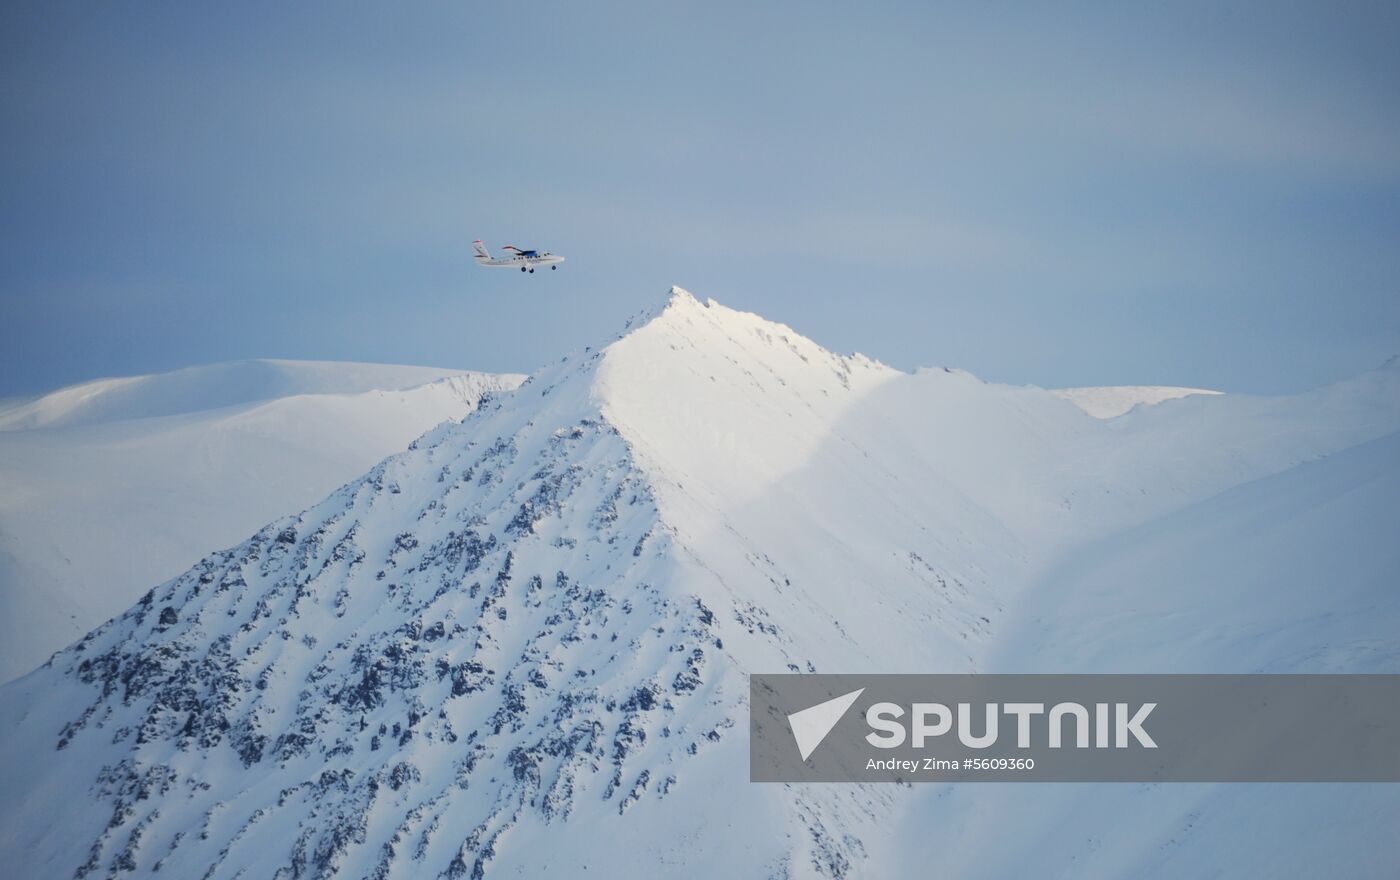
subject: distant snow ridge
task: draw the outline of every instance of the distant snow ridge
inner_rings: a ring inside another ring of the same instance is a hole
[[[1036,572],[1063,549],[1149,522],[1228,488],[1400,430],[1400,380],[1386,374],[1294,399],[1257,399],[1222,408],[1191,400],[1110,423],[1090,419],[1051,392],[990,385],[958,372],[901,373],[861,356],[838,357],[785,327],[678,291],[605,348],[564,359],[456,424],[444,424],[302,514],[278,520],[235,548],[211,555],[0,694],[0,845],[14,877],[116,877],[131,872],[181,877],[751,876],[836,878],[884,874],[912,851],[899,823],[914,795],[897,786],[778,786],[747,783],[746,672],[986,671],[1004,647],[997,634],[1035,626],[1017,615]],[[959,822],[916,826],[919,846],[955,848]],[[1147,847],[1175,828],[1175,814],[1145,818]],[[1229,644],[1228,622],[1218,621],[1210,644]]]
[[[304,394],[350,394],[378,390],[402,390],[453,376],[463,376],[462,371],[425,367],[378,364],[260,359],[211,364],[157,374],[98,380],[67,387],[31,400],[9,401],[0,407],[0,431],[74,426],[129,419],[176,415]]]
[[[1055,389],[1052,393],[1074,403],[1090,415],[1102,419],[1113,418],[1124,414],[1138,406],[1147,406],[1194,395],[1218,395],[1223,392],[1205,389],[1164,386],[1104,386]]]

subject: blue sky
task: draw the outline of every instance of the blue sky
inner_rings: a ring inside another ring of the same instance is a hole
[[[1400,350],[1400,7],[1393,4],[1170,4],[1129,11],[1128,5],[759,4],[4,4],[0,22],[0,395],[31,393],[75,381],[253,356],[368,360],[523,371],[611,335],[632,312],[660,300],[671,283],[785,323],[838,351],[859,350],[902,368],[951,364],[999,381],[1044,384],[1187,384],[1266,393],[1306,388],[1372,367]],[[566,253],[563,270],[530,277],[475,268],[468,247],[475,237]]]

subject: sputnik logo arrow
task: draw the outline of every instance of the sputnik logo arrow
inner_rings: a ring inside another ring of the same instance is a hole
[[[806,761],[863,692],[863,688],[790,714],[787,717],[802,760]]]

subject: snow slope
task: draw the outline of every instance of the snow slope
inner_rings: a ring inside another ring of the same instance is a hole
[[[1070,401],[1092,416],[1103,419],[1114,418],[1138,406],[1148,406],[1170,400],[1196,395],[1216,395],[1222,392],[1205,389],[1165,386],[1106,386],[1056,389],[1051,393]]]
[[[987,665],[990,672],[1400,673],[1400,541],[1400,433],[1391,435],[1235,488],[1162,518],[1071,552],[1027,589]],[[1309,877],[1394,877],[1394,842],[1400,803],[1394,784],[1180,785],[1128,786],[1065,785],[932,787],[914,792],[898,835],[917,844],[897,849],[890,871],[914,872],[935,859],[951,876],[994,878],[1020,874],[1034,864],[1041,876],[1176,878],[1210,876]]]
[[[1271,801],[1267,791],[1156,798],[1116,786],[1031,796],[1032,786],[949,790],[747,784],[746,673],[757,671],[971,671],[1060,662],[1062,638],[1081,639],[1070,659],[1118,672],[1152,636],[1200,632],[1174,582],[1122,583],[1116,606],[1098,600],[1104,580],[1069,578],[1077,553],[1089,561],[1138,552],[1124,535],[1161,536],[1162,549],[1120,564],[1189,556],[1237,517],[1257,516],[1255,554],[1293,539],[1342,540],[1342,534],[1286,525],[1316,495],[1363,499],[1339,510],[1344,522],[1385,499],[1400,412],[1400,370],[1387,368],[1297,397],[1195,396],[1101,421],[1047,390],[990,385],[959,371],[899,372],[863,357],[838,357],[780,325],[675,291],[663,307],[634,320],[616,341],[565,359],[456,424],[443,425],[315,506],[199,563],[29,676],[0,689],[0,751],[31,758],[0,765],[0,844],[17,876],[106,876],[155,870],[175,876],[646,876],[847,877],[976,861],[979,853],[1020,828],[1055,847],[1004,846],[1003,874],[1080,875],[1086,835],[1114,846],[1086,875],[1146,864],[1211,796],[1227,818],[1267,812],[1245,835],[1194,838],[1232,874],[1306,844],[1331,854],[1334,870],[1364,873],[1381,851],[1369,831],[1400,818],[1400,803],[1370,789]],[[1280,602],[1267,630],[1222,626],[1205,666],[1282,663],[1297,646],[1352,645],[1330,656],[1331,668],[1354,668],[1355,647],[1396,624],[1391,603],[1319,623],[1315,595]],[[1357,595],[1395,578],[1395,559],[1360,541],[1335,548],[1341,577],[1374,570]],[[1349,849],[1295,836],[1320,804],[1332,810],[1321,827],[1344,826]],[[1229,596],[1238,566],[1200,571],[1199,597]],[[1132,616],[1151,595],[1167,610]],[[1084,807],[1086,819],[1039,808]]]
[[[511,388],[522,378],[389,365],[282,361],[246,361],[73,386],[0,412],[0,682],[18,676],[140,596],[152,584],[181,572],[208,550],[246,537],[270,518],[309,504],[442,420],[466,415],[483,393]]]

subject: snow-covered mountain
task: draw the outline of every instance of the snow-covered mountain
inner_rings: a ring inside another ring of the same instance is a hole
[[[285,361],[243,361],[190,368],[169,373],[84,383],[33,399],[0,405],[0,682],[19,676],[138,598],[152,585],[189,567],[211,548],[235,543],[275,516],[310,505],[439,422],[468,414],[482,394],[514,388],[524,377],[392,365]]]
[[[1388,368],[1296,397],[1195,396],[1101,420],[1047,390],[990,385],[960,371],[899,372],[861,356],[837,357],[786,327],[675,291],[662,308],[636,319],[610,345],[566,358],[456,424],[442,425],[308,510],[273,522],[244,543],[207,557],[0,694],[0,845],[17,877],[146,875],[211,877],[722,876],[879,876],[898,867],[946,864],[1001,845],[986,805],[997,804],[1039,840],[1086,832],[1083,817],[1025,809],[1027,803],[1097,807],[1092,835],[1113,840],[1113,861],[1084,861],[1093,844],[996,851],[1010,873],[1109,876],[1108,866],[1147,866],[1165,840],[1184,850],[1216,814],[1235,818],[1267,803],[1225,867],[1288,849],[1320,803],[1354,828],[1334,867],[1366,869],[1381,846],[1364,832],[1400,818],[1395,798],[1308,790],[1282,803],[1260,788],[1187,802],[1124,787],[964,786],[950,812],[947,787],[751,785],[747,781],[746,672],[1035,671],[1028,664],[1125,672],[1171,652],[1170,633],[1214,670],[1388,668],[1394,654],[1357,648],[1400,622],[1383,595],[1397,575],[1394,554],[1355,540],[1334,556],[1354,585],[1345,614],[1321,624],[1310,586],[1285,579],[1264,635],[1224,598],[1249,565],[1189,567],[1198,543],[1221,559],[1307,538],[1319,549],[1344,535],[1305,527],[1327,497],[1360,498],[1342,516],[1393,513],[1389,483],[1400,416],[1400,370]],[[1190,603],[1209,599],[1235,614],[1205,638]],[[1238,543],[1208,526],[1245,521]],[[1166,561],[1204,582],[1182,590]],[[1140,582],[1118,577],[1156,565]],[[1079,639],[1068,656],[1056,634]]]

